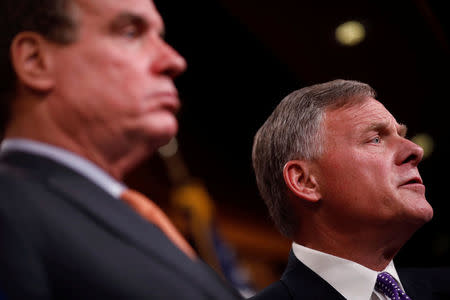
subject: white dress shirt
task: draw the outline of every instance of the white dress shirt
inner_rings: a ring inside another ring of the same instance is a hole
[[[0,152],[4,153],[12,151],[20,151],[45,157],[55,161],[90,179],[94,183],[104,190],[112,196],[119,199],[121,194],[127,188],[124,184],[116,180],[115,179],[93,163],[86,159],[74,153],[58,147],[43,143],[27,139],[15,138],[10,138],[3,141],[0,147]]]
[[[385,300],[389,298],[374,290],[378,272],[365,267],[355,262],[332,255],[302,246],[294,242],[292,246],[294,255],[304,264],[326,281],[336,290],[347,299],[352,300]],[[387,267],[383,271],[390,273],[397,281],[402,289],[403,289],[393,262],[392,260]]]

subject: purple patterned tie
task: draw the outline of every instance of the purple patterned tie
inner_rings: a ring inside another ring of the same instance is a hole
[[[383,272],[378,274],[377,279],[375,286],[375,290],[376,290],[382,293],[388,297],[393,300],[411,300],[399,286],[396,281],[390,274],[386,272]]]

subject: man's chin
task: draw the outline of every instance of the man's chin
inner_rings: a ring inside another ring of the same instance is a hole
[[[422,214],[421,214],[423,218],[424,223],[428,222],[433,218],[434,212],[431,206],[428,203],[428,208],[426,208],[424,209]]]
[[[414,222],[414,223],[423,224],[431,220],[433,216],[433,209],[427,200],[424,191],[420,190],[419,192],[412,189],[402,189],[403,192],[400,199],[403,199],[403,209],[407,218]]]
[[[174,144],[174,139],[178,131],[176,130],[178,129],[172,129],[174,130],[167,131],[157,137],[155,135],[149,140],[153,140],[155,142],[156,150],[161,150],[161,148],[164,152],[164,148],[166,148]]]
[[[155,150],[161,147],[166,145],[175,137],[178,132],[178,121],[174,118],[169,122],[162,122],[157,126],[153,126],[146,134],[146,139],[151,143]]]
[[[433,209],[425,199],[426,204],[425,202],[421,207],[417,207],[411,212],[410,213],[409,218],[411,223],[418,225],[416,226],[421,226],[430,221],[433,217]]]

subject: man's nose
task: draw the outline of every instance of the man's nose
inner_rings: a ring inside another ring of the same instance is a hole
[[[186,70],[187,66],[186,60],[173,48],[167,43],[162,39],[159,44],[159,54],[154,64],[154,70],[155,72],[164,74],[172,78],[176,78],[178,76]]]
[[[413,165],[413,166],[417,166],[419,164],[423,157],[424,152],[423,148],[411,141],[403,137],[402,146],[397,159],[397,164],[402,165],[400,164],[405,164],[409,163]]]

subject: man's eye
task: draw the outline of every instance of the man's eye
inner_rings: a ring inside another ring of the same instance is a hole
[[[138,37],[140,32],[138,28],[135,27],[137,26],[131,26],[131,25],[126,27],[121,31],[122,35],[128,38],[134,38]]]
[[[379,144],[381,142],[381,138],[380,137],[376,137],[372,139],[371,142],[377,144]]]

